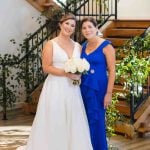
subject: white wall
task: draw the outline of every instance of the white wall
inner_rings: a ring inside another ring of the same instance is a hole
[[[4,54],[8,53],[11,54],[15,54],[19,44],[25,39],[26,35],[26,33],[32,33],[36,31],[40,26],[38,22],[36,20],[40,15],[41,13],[33,7],[25,0],[0,0],[0,54],[4,55]],[[16,91],[19,91],[23,94],[21,95],[16,95],[18,96],[18,100],[22,100],[19,102],[17,101],[17,103],[16,107],[19,107],[22,102],[25,98],[24,89],[25,91],[24,87],[20,87],[19,89],[16,89]],[[17,43],[17,44],[14,45],[10,43],[10,39],[15,39]],[[45,17],[42,17],[42,23],[46,22],[45,21]],[[0,108],[0,112],[2,110],[1,106]]]
[[[39,28],[39,24],[35,21],[40,15],[40,12],[39,12],[34,8],[25,0],[0,0],[0,54],[11,53],[15,53],[16,51],[16,47],[19,47],[16,45],[12,45],[9,41],[10,39],[14,39],[16,40],[18,44],[26,37],[26,33],[33,33],[37,29]],[[42,22],[44,22],[45,18],[43,17]]]
[[[145,20],[143,19],[149,19],[150,21],[150,0],[119,0],[118,7],[118,19],[141,19]]]

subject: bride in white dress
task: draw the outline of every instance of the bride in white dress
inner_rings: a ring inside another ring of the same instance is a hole
[[[60,32],[59,36],[47,42],[43,50],[42,55],[42,63],[44,71],[49,74],[44,84],[40,97],[36,115],[34,120],[29,138],[26,146],[19,147],[17,150],[93,150],[90,139],[89,130],[88,124],[84,107],[80,91],[79,86],[73,85],[72,83],[72,79],[76,79],[80,77],[77,75],[69,74],[64,72],[64,64],[69,58],[74,57],[80,57],[80,45],[76,42],[72,41],[70,37],[74,31],[76,23],[74,15],[70,14],[65,14],[60,21]]]

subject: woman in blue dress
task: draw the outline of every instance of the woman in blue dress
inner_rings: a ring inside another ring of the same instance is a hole
[[[82,52],[81,57],[86,59],[90,64],[90,69],[86,75],[82,75],[81,82],[81,91],[86,111],[88,119],[90,129],[91,139],[93,147],[94,150],[108,150],[106,134],[105,121],[105,111],[110,104],[111,104],[112,96],[112,92],[114,84],[115,76],[115,51],[111,44],[111,42],[102,38],[100,38],[97,34],[98,31],[97,26],[95,19],[90,17],[91,18],[84,18],[81,23],[82,35],[88,40],[83,44],[82,48]]]

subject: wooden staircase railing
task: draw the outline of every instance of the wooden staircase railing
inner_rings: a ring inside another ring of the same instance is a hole
[[[147,101],[142,105],[136,113],[135,116],[137,119],[138,120],[134,123],[134,127],[137,132],[138,130],[139,135],[142,136],[145,134],[143,133],[150,132],[150,96]]]

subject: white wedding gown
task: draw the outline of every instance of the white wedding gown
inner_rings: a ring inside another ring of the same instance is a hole
[[[17,150],[93,150],[90,139],[88,124],[83,103],[80,91],[79,86],[73,85],[71,80],[66,77],[62,77],[49,74],[44,84],[40,97],[36,115],[34,120],[29,138],[26,146],[19,147]],[[65,51],[52,39],[53,47],[53,66],[60,68],[64,68],[64,62],[67,61],[68,57]],[[80,57],[80,49],[79,44],[75,42],[75,45],[73,53],[73,57]]]

